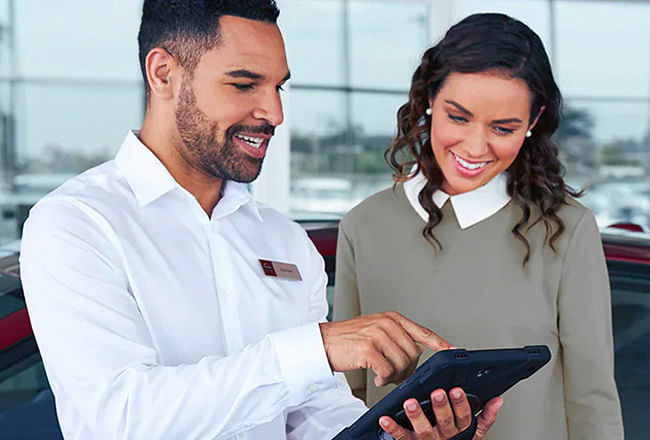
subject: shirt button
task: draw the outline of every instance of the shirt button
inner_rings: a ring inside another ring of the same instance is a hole
[[[310,394],[314,394],[315,393],[319,390],[319,386],[314,384],[314,385],[311,386],[308,391],[309,391]]]
[[[244,427],[247,429],[253,428],[254,426],[254,424],[252,422],[248,421],[249,422],[245,422]]]

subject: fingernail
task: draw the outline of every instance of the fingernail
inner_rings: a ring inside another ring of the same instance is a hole
[[[500,409],[503,404],[503,400],[501,399],[497,402],[496,407],[497,410]]]
[[[380,425],[386,428],[387,427],[390,425],[389,421],[386,419],[380,419],[379,424],[380,422]]]
[[[413,401],[408,401],[406,404],[407,409],[410,411],[415,411],[417,408],[417,406],[415,402]]]
[[[444,399],[444,394],[442,393],[438,393],[434,394],[434,400],[439,403],[443,401]]]
[[[450,394],[453,399],[458,400],[461,398],[461,392],[458,390],[453,390]]]

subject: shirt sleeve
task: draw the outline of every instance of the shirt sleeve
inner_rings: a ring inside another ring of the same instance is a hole
[[[367,410],[362,401],[354,397],[343,373],[334,373],[336,386],[322,390],[312,387],[313,395],[309,400],[289,411],[287,419],[287,439],[292,440],[331,439],[342,430],[351,424]],[[327,276],[325,272],[324,261],[313,244],[309,240],[312,266],[312,272],[323,274],[311,289],[312,295],[310,317],[311,321],[326,322],[328,307],[326,296]]]
[[[335,288],[333,310],[333,321],[344,320],[356,317],[361,315],[359,294],[358,290],[354,250],[353,243],[346,229],[346,216],[341,222],[340,221],[337,242],[336,263],[336,273]],[[345,375],[349,384],[355,395],[365,399],[366,393],[367,369],[347,372]]]
[[[108,222],[89,206],[58,200],[39,203],[31,212],[24,229],[20,259],[23,288],[36,339],[55,395],[70,403],[73,411],[98,438],[119,439],[181,438],[186,439],[227,438],[279,417],[289,408],[298,407],[313,399],[314,390],[337,390],[341,385],[328,367],[316,318],[300,327],[269,334],[262,340],[228,357],[206,356],[194,364],[162,365],[157,354],[155,337],[148,330],[147,323],[129,289],[127,271],[120,256],[121,249]]]
[[[559,335],[561,344],[565,394],[565,402],[570,440],[623,439],[623,429],[620,403],[614,377],[613,345],[611,304],[608,274],[598,228],[591,212],[587,211],[580,220],[570,240],[566,255],[558,292]]]

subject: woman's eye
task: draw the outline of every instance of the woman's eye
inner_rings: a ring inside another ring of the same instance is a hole
[[[462,123],[468,122],[468,120],[467,119],[463,117],[450,114],[448,114],[449,119],[453,121],[453,122]]]
[[[233,83],[232,86],[234,86],[237,90],[244,91],[248,91],[253,89],[254,85],[252,84],[246,83],[248,84],[237,83]]]
[[[510,134],[514,132],[514,130],[513,129],[509,129],[504,127],[496,126],[495,129],[496,132],[500,134]]]
[[[282,85],[278,85],[277,88],[278,91],[285,91],[285,90]]]

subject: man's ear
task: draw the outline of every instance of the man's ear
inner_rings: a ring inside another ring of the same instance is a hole
[[[532,131],[542,114],[545,110],[546,106],[542,106],[539,111],[533,122],[531,124],[528,129]]]
[[[147,77],[151,95],[164,99],[172,99],[174,96],[174,87],[175,79],[181,72],[181,67],[176,59],[166,50],[160,47],[156,47],[149,52],[146,58],[145,62]]]

